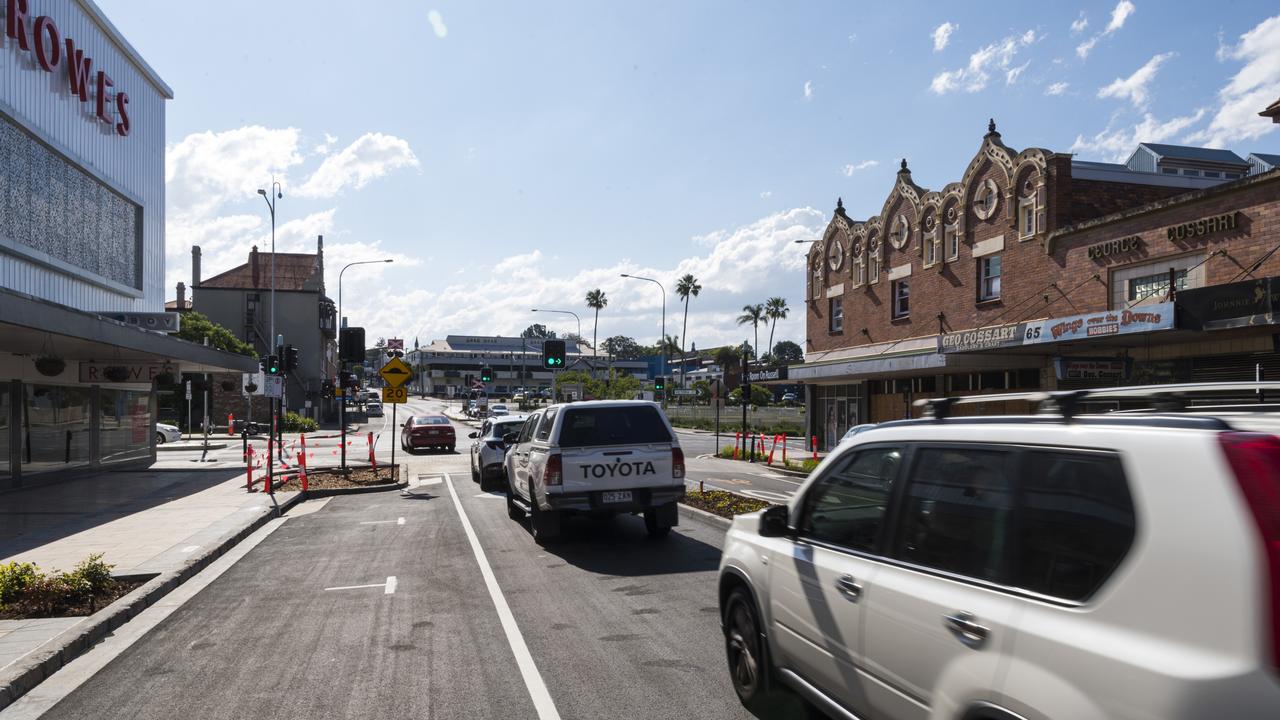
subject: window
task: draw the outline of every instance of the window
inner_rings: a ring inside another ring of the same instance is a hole
[[[1034,197],[1020,199],[1019,210],[1019,236],[1025,238],[1033,236],[1036,232],[1036,206]]]
[[[821,259],[815,257],[812,273],[811,286],[813,299],[817,301],[821,296],[822,274]]]
[[[909,281],[905,279],[894,282],[892,292],[892,314],[894,318],[901,318],[909,316]]]
[[[1135,511],[1119,460],[1115,455],[1044,451],[1031,451],[1022,477],[1022,496],[1018,527],[1016,565],[1013,569],[1013,582],[1024,589],[1070,600],[1083,600],[1090,596],[1115,569],[1127,552],[1135,536]]]
[[[559,442],[560,447],[584,447],[626,444],[671,443],[672,437],[660,413],[655,407],[646,405],[588,408],[572,408],[565,410]]]
[[[876,237],[871,240],[869,246],[869,260],[870,264],[869,273],[869,282],[874,284],[879,282],[879,277],[881,273],[882,261],[882,246],[880,238]]]
[[[1199,170],[1189,169],[1182,169],[1181,173],[1185,176],[1199,176],[1200,174]]]
[[[1132,278],[1128,280],[1127,297],[1129,302],[1153,298],[1162,300],[1169,292],[1169,272],[1162,272]],[[1175,290],[1182,290],[1187,288],[1187,269],[1175,271]]]
[[[930,235],[926,237],[924,244],[924,262],[925,266],[930,266],[936,263],[938,258],[938,245],[936,235]]]
[[[1217,171],[1211,171],[1205,170],[1207,171],[1203,171],[1203,176],[1207,178],[1217,178],[1221,177],[1221,173]]]
[[[1178,174],[1178,168],[1162,167],[1162,173],[1167,174]]]
[[[959,237],[957,226],[954,224],[944,226],[944,243],[947,259],[951,261],[958,259]]]
[[[994,215],[998,204],[999,194],[995,181],[988,178],[977,190],[974,196],[973,206],[975,214],[981,219],[988,219]]]
[[[829,298],[829,332],[842,332],[843,328],[843,316],[842,297]]]
[[[1011,526],[1012,495],[1007,468],[1010,454],[992,450],[960,448],[922,448],[917,454],[905,500],[905,509],[896,554],[903,560],[916,565],[983,580],[1002,582],[1005,577],[1005,549]]]
[[[896,249],[900,250],[905,248],[908,244],[910,237],[910,228],[909,223],[905,215],[898,215],[895,222],[889,237],[891,245]]]
[[[978,268],[979,278],[979,301],[999,299],[1001,290],[1001,259],[999,255],[979,258]]]
[[[838,469],[817,480],[805,498],[798,532],[801,537],[864,552],[876,551],[886,509],[902,454],[900,448],[872,448],[855,453]]]
[[[548,410],[543,417],[536,432],[535,438],[540,441],[546,440],[549,438],[555,418],[558,413],[558,409],[552,409]]]
[[[1241,175],[1238,173],[1233,173],[1227,172],[1229,173],[1225,173],[1225,179],[1238,179]]]
[[[533,435],[534,429],[541,418],[541,415],[535,414],[526,421],[521,429],[517,442],[522,443],[530,441]]]

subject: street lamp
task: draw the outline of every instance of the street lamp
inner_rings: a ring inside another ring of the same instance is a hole
[[[665,332],[665,287],[658,281],[654,279],[622,273],[621,277],[625,278],[636,279],[651,282],[658,285],[662,293],[662,334],[660,343],[662,375],[664,378],[667,374],[666,349],[666,344],[667,340]],[[663,397],[663,406],[665,407],[667,403],[667,394],[664,390]]]
[[[577,322],[578,332],[578,337],[582,338],[581,324],[579,316],[575,312],[566,310],[540,309],[531,309],[531,312],[545,312],[567,314],[574,316]]]
[[[271,224],[271,245],[272,249],[270,294],[271,302],[270,331],[268,340],[267,355],[271,354],[272,344],[276,342],[275,323],[276,310],[275,291],[276,280],[275,263],[276,250],[275,245],[275,234],[276,206],[278,199],[282,199],[281,184],[273,179],[270,196],[266,190],[259,188],[256,192],[263,197],[269,208]]]
[[[348,268],[356,265],[380,263],[392,263],[393,259],[388,258],[379,260],[358,261],[347,264],[340,270],[338,288],[339,292],[338,305],[339,369],[339,376],[345,371],[345,362],[342,358],[341,332],[345,327],[342,311],[342,276]],[[339,404],[339,414],[341,445],[341,468],[346,471],[346,431],[347,425],[345,421],[346,393],[344,387]]]

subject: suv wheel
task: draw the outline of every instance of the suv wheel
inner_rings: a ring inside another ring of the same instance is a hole
[[[760,621],[754,602],[745,588],[739,587],[732,591],[726,604],[725,615],[725,631],[726,653],[731,679],[736,693],[744,706],[750,710],[763,709],[772,703],[773,697],[770,686],[770,668],[765,644],[760,632]]]
[[[483,491],[484,485],[480,472],[477,471],[474,461],[471,464],[471,475],[473,482],[480,484]]]
[[[530,509],[531,507],[530,522],[531,531],[535,541],[539,544],[545,544],[559,536],[561,527],[561,514],[556,511],[542,510],[539,506],[531,480],[529,487]]]
[[[516,504],[514,500],[515,492],[508,479],[506,486],[506,501],[509,518],[516,520],[522,520],[525,516],[525,511]]]

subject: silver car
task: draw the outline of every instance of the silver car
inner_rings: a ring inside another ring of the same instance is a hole
[[[480,484],[482,490],[501,487],[502,483],[504,458],[507,447],[503,440],[505,434],[518,431],[526,419],[523,415],[505,415],[499,418],[485,420],[478,432],[471,432],[468,437],[472,439],[470,460],[472,479]]]

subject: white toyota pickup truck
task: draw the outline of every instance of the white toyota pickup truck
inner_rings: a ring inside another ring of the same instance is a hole
[[[649,534],[663,537],[678,523],[677,502],[685,493],[683,452],[665,415],[656,403],[641,401],[587,401],[550,406],[531,415],[517,433],[509,433],[504,439],[509,447],[504,463],[509,516],[518,520],[528,515],[534,538],[540,543],[559,535],[564,516],[571,513],[605,515],[642,513]]]

